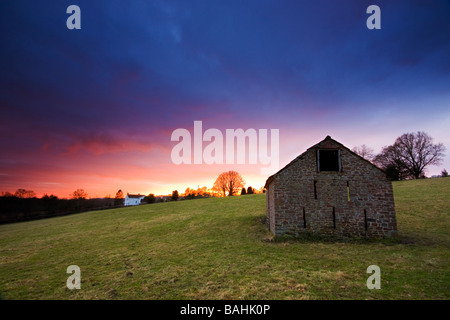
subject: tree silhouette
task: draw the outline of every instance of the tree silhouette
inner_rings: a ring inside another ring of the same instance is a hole
[[[375,157],[374,162],[384,169],[390,169],[398,172],[400,180],[406,177],[411,177],[417,179],[423,177],[424,175],[425,168],[430,165],[436,165],[440,164],[443,158],[445,149],[443,143],[433,144],[432,139],[427,133],[419,131],[415,133],[406,133],[396,139],[395,143],[391,146],[384,147],[381,153]]]
[[[156,199],[156,198],[154,194],[150,194],[144,198],[144,202],[145,201],[148,203],[155,203]]]
[[[253,194],[254,192],[253,188],[250,186],[247,188],[247,194]]]
[[[222,196],[227,196],[225,195],[232,196],[238,193],[245,185],[245,181],[239,173],[235,171],[230,171],[221,173],[214,183],[212,190],[222,193]]]
[[[13,194],[9,192],[1,192],[0,197],[14,197],[14,194]]]
[[[384,146],[380,154],[376,155],[373,159],[374,164],[383,169],[388,177],[393,181],[403,180],[410,175],[407,170],[404,162],[397,151],[393,146]]]
[[[47,200],[58,200],[58,197],[52,194],[51,195],[45,194],[42,197],[42,199]]]
[[[21,189],[17,189],[14,195],[15,197],[23,199],[24,198],[32,198],[36,196],[35,192],[31,190]]]
[[[114,205],[119,205],[123,204],[124,200],[123,190],[119,189],[116,194],[114,200]]]
[[[178,192],[179,191],[175,190],[172,192],[172,197],[170,198],[174,201],[178,200],[179,196]]]
[[[116,194],[115,197],[115,199],[122,199],[124,198],[123,191],[120,189],[119,189]]]
[[[72,198],[75,199],[85,199],[89,196],[88,195],[84,190],[85,189],[78,189],[72,193]]]
[[[241,191],[241,195],[246,195],[246,190],[244,186]]]

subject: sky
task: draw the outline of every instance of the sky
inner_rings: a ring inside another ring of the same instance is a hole
[[[131,193],[150,194],[169,194],[173,191],[212,185],[221,171],[236,170],[243,176],[248,186],[261,188],[268,177],[283,167],[300,154],[329,135],[349,148],[365,144],[378,153],[403,133],[425,131],[450,151],[450,0],[421,1],[415,0],[396,1],[360,0],[334,1],[200,0],[166,1],[2,0],[0,6],[0,191],[14,192],[18,188],[36,191],[37,196],[52,194],[68,198],[74,190],[82,188],[92,197],[114,196],[118,189]],[[194,121],[202,121],[203,130],[216,129],[225,135],[227,129],[279,130],[279,163],[272,173],[262,173],[263,163],[195,164],[175,164],[170,154],[178,143],[170,138],[176,129],[187,129],[192,135],[192,150],[194,150]],[[69,30],[66,25],[68,6],[75,4],[81,9],[81,29]],[[381,29],[368,30],[366,8],[374,4],[381,8]],[[426,174],[430,176],[450,168],[450,155],[440,165],[428,168]]]

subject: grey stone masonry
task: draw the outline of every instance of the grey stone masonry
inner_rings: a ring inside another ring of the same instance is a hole
[[[368,161],[351,151],[343,145],[327,136],[324,140],[311,147],[285,167],[268,179],[265,186],[266,194],[267,226],[275,236],[298,236],[305,232],[315,234],[336,236],[340,238],[355,237],[362,237],[375,238],[397,235],[397,229],[392,184],[383,171]]]

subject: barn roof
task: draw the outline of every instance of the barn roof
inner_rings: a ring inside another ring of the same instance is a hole
[[[354,155],[360,158],[379,170],[383,172],[386,176],[386,173],[381,169],[375,165],[371,162],[357,154],[339,142],[333,139],[328,135],[326,138],[314,145],[310,147],[304,152],[297,157],[276,173],[269,177],[266,181],[264,188],[267,188],[277,175],[294,163],[298,160],[302,158],[306,153],[312,149],[320,148],[323,143],[327,142],[332,142],[338,145],[342,148],[345,149]]]

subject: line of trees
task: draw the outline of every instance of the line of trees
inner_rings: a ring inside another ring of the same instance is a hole
[[[88,199],[88,195],[84,189],[78,189],[71,193],[69,199],[61,199],[54,195],[44,194],[41,198],[37,198],[35,192],[31,190],[21,189],[17,189],[15,193],[5,192],[0,192],[0,223],[5,223],[23,221],[58,216],[87,211],[115,208],[123,205],[123,193],[117,193],[115,198],[106,197],[104,198],[96,198]]]
[[[31,198],[35,198],[36,196],[35,192],[31,190],[21,189],[17,189],[15,193],[13,194],[9,192],[2,192],[0,195],[2,197],[15,197],[21,199]]]
[[[385,171],[388,176],[393,180],[417,179],[425,177],[425,172],[426,168],[432,165],[440,165],[444,157],[444,153],[446,149],[442,143],[433,143],[433,138],[424,132],[419,131],[414,133],[406,133],[397,138],[393,144],[383,147],[381,152],[375,155],[372,149],[364,145],[354,148],[353,151],[362,157],[370,161]],[[447,176],[445,168],[440,175]]]
[[[250,186],[246,189],[244,186],[241,191],[241,195],[252,194],[256,193],[255,192],[255,190]]]
[[[182,199],[188,200],[193,199],[205,198],[214,197],[215,195],[213,191],[209,189],[205,186],[201,187],[196,188],[198,189],[189,188],[188,186],[183,194],[181,194]]]
[[[187,187],[184,193],[179,193],[178,190],[174,190],[171,196],[161,196],[157,197],[153,194],[150,194],[143,199],[143,203],[150,203],[183,200],[185,200],[214,197],[223,197],[236,195],[240,194],[241,195],[258,193],[262,193],[264,192],[263,188],[258,190],[250,186],[245,189],[245,181],[239,173],[235,171],[228,171],[220,174],[216,180],[212,188],[208,189],[206,186],[195,189]]]
[[[0,193],[0,223],[5,223],[30,220],[57,216],[93,210],[116,208],[124,205],[124,193],[120,188],[113,198],[109,196],[102,198],[89,199],[88,193],[83,189],[77,189],[70,194],[70,199],[61,199],[51,193],[51,195],[45,194],[42,198],[37,198],[35,191],[24,189],[17,189],[15,193],[5,192]],[[234,171],[229,171],[220,174],[216,180],[212,189],[205,187],[195,189],[187,188],[182,195],[175,189],[170,196],[156,196],[151,193],[143,199],[143,203],[149,203],[183,200],[213,197],[220,196],[231,196],[239,194],[243,195],[263,192],[255,189],[250,186],[246,189],[244,180],[238,172]]]

